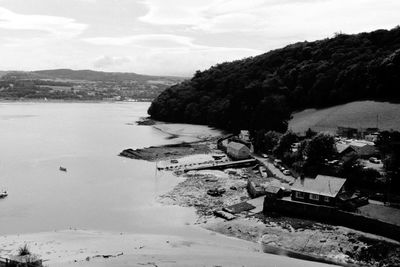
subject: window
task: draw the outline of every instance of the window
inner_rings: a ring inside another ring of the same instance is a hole
[[[304,193],[302,192],[296,192],[295,194],[296,198],[304,199]]]
[[[330,202],[330,197],[324,196],[324,202]]]
[[[315,200],[318,201],[319,199],[319,195],[315,194],[310,194],[310,198],[311,200]]]

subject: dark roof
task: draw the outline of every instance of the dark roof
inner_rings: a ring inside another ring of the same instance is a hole
[[[269,186],[265,187],[265,192],[275,194],[279,193],[280,190],[282,190],[282,188],[275,186],[271,185],[267,185]]]
[[[241,203],[236,204],[223,208],[223,210],[233,214],[239,213],[241,212],[250,210],[255,208],[256,207],[246,202],[243,202]]]
[[[364,145],[366,146],[358,147],[354,147],[352,146],[356,153],[360,156],[367,156],[374,155],[378,153],[378,150],[375,146],[371,145]]]
[[[241,143],[235,142],[230,142],[227,146],[233,149],[238,151],[244,148],[247,150],[248,150],[248,147]]]
[[[346,179],[337,177],[321,175],[318,175],[315,179],[310,178],[306,178],[302,179],[298,178],[293,185],[291,189],[294,191],[298,191],[308,193],[332,197],[336,197],[346,181]]]

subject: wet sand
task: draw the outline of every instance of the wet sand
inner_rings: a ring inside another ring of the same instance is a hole
[[[310,265],[306,262],[279,256],[262,253],[258,244],[217,234],[203,229],[203,235],[195,239],[188,239],[177,236],[165,235],[149,235],[102,232],[79,230],[60,231],[20,235],[0,236],[0,242],[4,251],[13,254],[21,244],[27,244],[32,252],[41,255],[45,265],[54,266],[183,266],[305,266],[325,266],[316,262]]]

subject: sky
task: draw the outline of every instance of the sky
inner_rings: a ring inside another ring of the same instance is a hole
[[[215,64],[257,55],[299,41],[310,41],[331,37],[338,32],[349,34],[370,31],[378,29],[391,29],[400,24],[400,0],[0,0],[0,70],[32,70],[64,68],[127,72],[156,75],[190,76],[197,70],[204,70]]]

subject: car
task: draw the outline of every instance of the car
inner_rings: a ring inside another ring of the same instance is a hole
[[[288,176],[292,174],[291,173],[289,170],[285,170],[284,169],[283,174]]]
[[[261,156],[264,158],[268,159],[269,158],[267,154],[262,154]]]
[[[281,166],[278,168],[283,172],[286,170],[285,167]]]
[[[326,162],[329,164],[327,165],[337,165],[339,162],[339,160],[334,160]]]
[[[169,161],[172,163],[175,164],[179,163],[178,162],[178,160],[174,159],[173,159]]]
[[[376,164],[377,164],[381,163],[380,160],[379,160],[375,157],[370,157],[369,160],[369,162]]]

